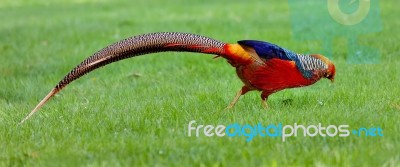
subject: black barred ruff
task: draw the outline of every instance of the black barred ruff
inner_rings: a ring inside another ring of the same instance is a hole
[[[297,66],[302,73],[304,77],[308,78],[312,78],[313,73],[311,72],[316,71],[320,71],[328,69],[328,65],[321,60],[315,57],[309,55],[297,54],[297,57],[298,61],[296,62]]]
[[[328,67],[328,65],[326,64],[321,60],[317,58],[307,55],[299,55],[298,57],[300,61],[301,65],[304,70],[320,70],[327,69]]]

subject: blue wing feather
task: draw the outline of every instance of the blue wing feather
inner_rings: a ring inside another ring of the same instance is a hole
[[[278,59],[294,61],[297,59],[296,53],[276,45],[267,42],[254,40],[242,40],[237,42],[241,45],[252,47],[260,57],[265,59],[268,60],[274,58],[278,58]]]
[[[250,47],[252,47],[260,58],[264,59],[267,61],[274,58],[280,59],[282,60],[293,61],[296,63],[296,67],[302,72],[303,76],[307,78],[311,78],[312,73],[308,70],[306,70],[302,67],[298,54],[287,49],[281,47],[277,45],[262,41],[252,40],[240,40],[242,41],[238,41],[238,44]]]

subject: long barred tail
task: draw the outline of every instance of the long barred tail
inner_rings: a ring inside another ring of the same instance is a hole
[[[210,38],[198,35],[186,33],[168,32],[162,32],[160,33],[153,33],[141,35],[125,39],[106,47],[89,57],[76,67],[61,80],[55,88],[57,89],[61,89],[71,82],[88,73],[98,68],[117,61],[136,56],[152,53],[169,51],[192,52],[215,54],[219,55],[223,53],[224,43]]]
[[[31,116],[52,97],[63,88],[73,81],[92,71],[108,64],[121,60],[132,57],[151,53],[171,51],[186,52],[193,52],[213,54],[224,56],[225,54],[224,48],[226,44],[222,42],[203,36],[188,33],[168,32],[160,32],[158,33],[153,33],[136,36],[122,40],[116,43],[110,45],[102,49],[86,59],[66,75],[52,90],[19,124],[21,124]]]

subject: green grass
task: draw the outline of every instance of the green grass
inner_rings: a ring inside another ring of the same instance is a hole
[[[361,36],[359,42],[379,49],[382,57],[380,63],[371,65],[346,64],[343,39],[336,39],[334,43],[334,61],[337,67],[336,84],[330,84],[328,80],[323,80],[310,87],[286,90],[272,95],[269,100],[270,110],[264,110],[260,104],[259,93],[253,92],[241,98],[233,110],[223,110],[242,85],[233,68],[221,59],[214,60],[210,55],[186,53],[161,53],[130,59],[115,63],[94,72],[73,83],[45,105],[38,113],[20,127],[16,125],[51,89],[62,77],[81,61],[96,51],[113,42],[131,36],[150,32],[167,31],[189,32],[208,36],[231,43],[241,39],[255,39],[266,40],[300,52],[305,52],[321,49],[317,40],[304,42],[292,40],[288,2],[278,3],[271,1],[200,1],[192,2],[180,0],[160,1],[100,1],[80,0],[59,2],[3,0],[0,5],[0,166],[225,166],[400,166],[400,113],[400,64],[398,38],[400,22],[398,18],[399,14],[394,1],[380,1],[383,30],[378,33]],[[253,124],[260,122],[266,124],[315,124],[332,125],[347,124],[354,128],[363,127],[382,127],[385,137],[303,137],[289,138],[286,143],[277,138],[264,138],[258,137],[247,143],[244,137],[187,137],[187,126],[190,120],[196,120],[197,124],[227,125],[232,123]],[[284,103],[284,99],[293,99],[291,104]]]

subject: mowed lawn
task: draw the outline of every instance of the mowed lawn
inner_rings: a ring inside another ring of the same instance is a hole
[[[325,79],[310,87],[284,90],[269,97],[270,110],[262,108],[258,92],[252,92],[241,98],[232,110],[224,110],[242,85],[233,68],[223,59],[213,59],[211,55],[188,53],[160,53],[129,59],[109,65],[93,72],[72,83],[23,125],[16,126],[58,82],[69,71],[88,56],[107,45],[124,38],[149,32],[170,31],[188,32],[207,36],[223,41],[233,43],[242,39],[255,39],[269,41],[298,52],[310,52],[321,50],[321,41],[294,41],[290,20],[290,10],[287,2],[263,1],[188,1],[179,0],[121,1],[68,0],[53,2],[45,1],[1,0],[0,8],[0,166],[205,166],[400,166],[400,75],[399,14],[394,1],[380,1],[382,32],[364,35],[357,38],[361,44],[379,49],[381,56],[380,62],[373,64],[349,64],[346,60],[346,40],[343,36],[333,41],[333,60],[336,64],[337,74],[334,85]],[[293,137],[284,142],[279,138],[256,137],[248,143],[245,137],[188,137],[188,122],[196,119],[196,124],[227,125],[234,123],[247,124],[292,124],[314,125],[321,123],[325,125],[349,125],[350,129],[364,127],[379,127],[383,129],[384,137],[369,137],[352,135],[348,137]]]

